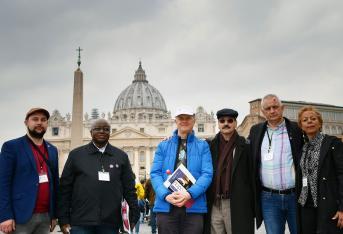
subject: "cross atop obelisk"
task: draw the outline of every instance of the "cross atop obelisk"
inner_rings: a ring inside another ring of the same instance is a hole
[[[77,65],[78,63],[78,68],[80,68],[81,62],[81,52],[83,49],[82,50],[79,46],[78,49],[75,51],[78,51],[78,60]]]

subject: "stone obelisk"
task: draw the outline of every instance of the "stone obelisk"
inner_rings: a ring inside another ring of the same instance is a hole
[[[77,61],[78,66],[77,70],[74,73],[74,80],[73,99],[72,114],[71,135],[71,148],[69,149],[73,149],[79,146],[83,145],[83,73],[80,68],[81,62],[81,56],[80,54],[82,50],[80,47],[77,49],[78,53],[78,63]]]

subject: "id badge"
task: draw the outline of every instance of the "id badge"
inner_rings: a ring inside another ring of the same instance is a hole
[[[99,181],[110,181],[110,177],[109,172],[105,172],[99,171],[98,173],[98,177]]]
[[[302,179],[302,183],[303,187],[307,187],[308,186],[308,182],[307,177],[305,177]]]
[[[263,157],[264,161],[269,161],[273,159],[273,150],[269,150],[271,151],[268,151],[268,153],[264,154],[264,159]]]
[[[39,183],[45,183],[49,181],[48,178],[47,174],[46,173],[43,173],[39,174]]]

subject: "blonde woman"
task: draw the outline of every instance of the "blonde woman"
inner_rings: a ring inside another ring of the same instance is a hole
[[[299,165],[297,187],[298,194],[299,216],[300,221],[299,226],[299,233],[305,234],[322,233],[324,234],[343,233],[343,144],[341,140],[333,136],[326,135],[321,132],[323,122],[321,114],[312,106],[305,106],[298,112],[298,124],[304,133],[305,141]]]

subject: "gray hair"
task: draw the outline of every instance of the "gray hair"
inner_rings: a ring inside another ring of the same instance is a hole
[[[105,124],[109,126],[107,127],[111,127],[109,122],[105,119],[98,119],[94,120],[91,124],[91,130],[90,128],[91,132],[97,125],[101,123],[105,123]]]
[[[264,109],[265,100],[267,99],[274,98],[277,100],[281,107],[282,105],[281,99],[276,95],[274,94],[268,94],[266,95],[262,98],[261,105],[261,107]]]

